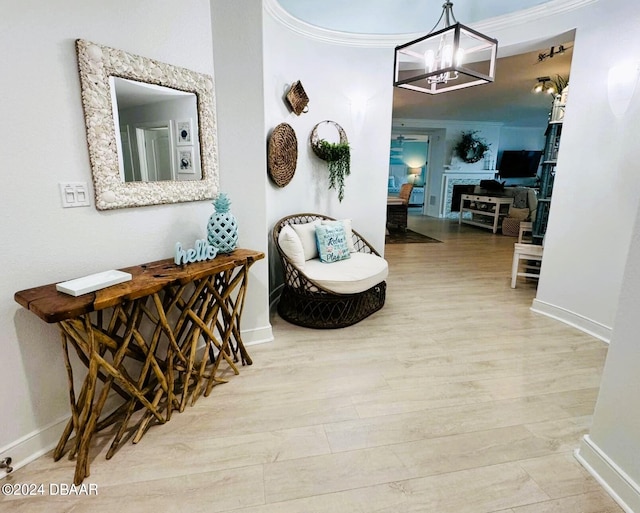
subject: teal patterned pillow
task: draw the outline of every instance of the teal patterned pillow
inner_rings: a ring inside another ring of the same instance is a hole
[[[338,261],[350,258],[350,254],[346,239],[346,233],[343,225],[338,223],[329,225],[320,225],[316,227],[316,239],[319,256],[322,262],[329,263]]]

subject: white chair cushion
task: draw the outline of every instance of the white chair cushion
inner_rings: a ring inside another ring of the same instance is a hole
[[[290,225],[292,227],[299,237],[303,247],[305,260],[309,260],[318,257],[318,252],[316,242],[316,235],[315,230],[316,226],[320,225],[320,220],[318,219],[310,223],[294,224]]]
[[[305,258],[303,246],[299,236],[291,227],[290,225],[285,225],[281,230],[278,236],[278,242],[285,255],[291,260],[294,265],[300,269],[303,269],[305,264]]]
[[[385,259],[373,254],[356,252],[351,254],[351,258],[328,264],[316,259],[308,260],[305,264],[304,274],[325,288],[339,294],[350,294],[362,292],[385,280],[388,275],[388,265]]]
[[[355,253],[356,251],[355,246],[353,240],[352,223],[351,219],[343,219],[338,221],[326,220],[322,220],[321,223],[323,225],[329,225],[337,223],[341,223],[345,229],[346,239],[347,245],[350,253]]]

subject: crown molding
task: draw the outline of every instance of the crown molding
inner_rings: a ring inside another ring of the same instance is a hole
[[[487,31],[491,31],[495,32],[545,18],[557,16],[586,7],[599,1],[600,0],[552,0],[543,4],[509,14],[477,22],[469,26],[481,32]]]
[[[264,11],[274,19],[292,31],[308,38],[332,44],[361,47],[391,48],[417,38],[424,36],[425,32],[401,34],[363,34],[338,31],[316,26],[301,20],[293,16],[284,9],[277,0],[263,0]],[[471,24],[468,26],[484,33],[490,33],[534,21],[540,22],[541,19],[556,16],[583,8],[600,0],[552,0],[538,6]]]
[[[293,16],[281,6],[277,0],[263,0],[263,5],[264,11],[277,21],[294,32],[309,38],[328,43],[347,46],[368,47],[395,47],[402,38],[395,34],[363,34],[338,31],[324,28],[313,25],[299,19]]]

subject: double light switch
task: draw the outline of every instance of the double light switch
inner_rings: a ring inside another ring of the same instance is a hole
[[[88,187],[86,182],[61,182],[59,184],[63,208],[87,206],[90,206],[90,201],[88,191]]]

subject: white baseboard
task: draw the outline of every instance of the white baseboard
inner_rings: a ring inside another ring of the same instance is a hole
[[[275,339],[274,338],[272,330],[272,326],[269,324],[266,326],[249,330],[242,330],[242,340],[244,345],[248,346],[271,342]]]
[[[576,328],[609,344],[612,333],[612,328],[565,309],[556,306],[534,298],[531,308],[532,311],[560,321],[566,324]]]
[[[11,466],[14,471],[26,465],[55,448],[67,422],[70,417],[66,416],[32,432],[5,446],[0,448],[0,458],[11,457],[12,461]],[[242,330],[242,338],[244,345],[248,346],[271,342],[274,340],[271,324],[260,328],[249,330]],[[7,473],[0,469],[0,479],[6,477]],[[110,404],[108,400],[104,411],[110,411]]]
[[[33,431],[13,442],[1,448],[0,453],[3,457],[11,457],[12,461],[11,466],[14,471],[24,466],[50,451],[56,446],[65,427],[69,417],[65,416],[64,418],[57,420],[42,428]],[[0,470],[0,478],[4,478],[7,474]]]
[[[640,485],[636,483],[595,444],[589,435],[585,435],[582,440],[580,447],[575,453],[575,457],[585,468],[603,487],[607,492],[620,506],[627,513],[636,513],[640,512]]]

